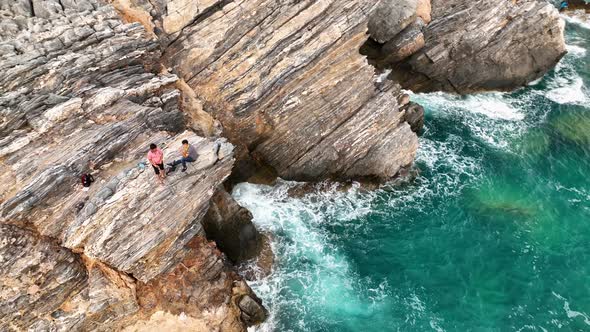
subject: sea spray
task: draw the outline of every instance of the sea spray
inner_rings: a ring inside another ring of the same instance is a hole
[[[583,27],[569,24],[567,39],[570,52],[554,70],[538,81],[514,92],[476,94],[468,98],[440,93],[412,95],[412,99],[426,107],[426,123],[415,165],[418,175],[414,181],[400,185],[388,185],[368,193],[355,184],[351,187],[323,184],[302,195],[291,196],[288,191],[299,184],[280,181],[275,187],[240,183],[232,193],[238,201],[252,211],[257,227],[272,234],[272,247],[276,257],[275,268],[271,276],[250,282],[272,312],[269,321],[255,330],[264,331],[456,331],[479,330],[521,331],[590,330],[590,290],[586,287],[590,268],[590,224],[584,221],[590,220],[590,167],[588,147],[578,129],[580,121],[570,121],[568,113],[583,117],[590,112],[588,100],[590,38]]]
[[[283,330],[278,323],[277,315],[285,316],[297,321],[297,326],[305,330],[307,321],[313,318],[316,322],[327,326],[340,320],[339,316],[369,316],[379,304],[387,289],[383,284],[376,284],[373,288],[369,288],[355,275],[343,253],[331,244],[330,235],[323,228],[333,221],[344,222],[361,218],[371,211],[371,201],[375,194],[363,194],[358,191],[358,184],[349,190],[341,191],[338,185],[323,188],[301,198],[289,197],[288,190],[298,184],[287,182],[282,182],[274,187],[261,185],[239,184],[232,193],[239,203],[253,212],[254,222],[260,230],[271,233],[276,240],[272,246],[278,261],[273,274],[266,279],[252,284],[258,294],[269,301],[271,312],[269,322],[260,327],[261,331],[278,329]]]

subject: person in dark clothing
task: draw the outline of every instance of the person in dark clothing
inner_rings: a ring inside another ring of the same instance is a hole
[[[83,173],[81,177],[81,181],[83,188],[83,190],[88,190],[88,189],[93,182],[95,181],[93,176],[89,173]]]
[[[95,181],[92,175],[88,173],[87,174],[83,174],[81,178],[82,182],[82,184],[84,187],[88,187]]]
[[[183,140],[182,145],[179,151],[183,157],[177,160],[172,161],[174,162],[167,164],[171,167],[167,172],[170,173],[175,171],[177,165],[182,164],[183,167],[181,172],[185,172],[187,169],[187,162],[195,162],[198,157],[197,151],[193,146],[189,144],[187,140]]]

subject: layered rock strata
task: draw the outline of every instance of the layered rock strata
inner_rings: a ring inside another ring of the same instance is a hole
[[[172,281],[186,283],[199,279],[198,290],[185,299],[201,306],[186,305],[183,312],[212,330],[224,327],[229,331],[243,331],[248,324],[259,323],[266,314],[258,299],[241,280],[221,253],[207,243],[201,221],[208,211],[211,197],[230,174],[234,163],[234,148],[226,139],[202,137],[187,129],[192,127],[203,134],[206,122],[193,95],[183,93],[183,86],[176,75],[166,73],[160,66],[160,44],[140,23],[123,23],[119,13],[112,6],[92,1],[61,2],[43,1],[2,4],[3,15],[11,19],[2,19],[0,68],[4,73],[0,78],[0,162],[2,169],[0,177],[0,278],[1,330],[118,330],[148,318],[153,312],[146,289],[155,279],[164,290],[176,285]],[[146,166],[145,157],[149,143],[156,142],[164,151],[167,162],[179,157],[178,150],[182,139],[187,139],[198,149],[199,157],[186,172],[170,174],[164,185],[158,185],[151,168]],[[81,173],[93,172],[96,182],[85,192],[79,184]],[[162,298],[158,309],[178,314],[179,302],[171,303]],[[176,275],[179,266],[193,268],[191,275]],[[204,315],[204,305],[219,316]]]
[[[375,6],[375,1],[295,1],[244,0],[213,2],[181,30],[162,27],[160,35],[168,42],[163,58],[168,67],[183,78],[204,102],[206,109],[223,124],[226,136],[260,165],[270,166],[281,178],[300,180],[371,178],[389,179],[413,161],[417,147],[417,138],[405,121],[396,99],[400,94],[399,86],[378,73],[358,51],[366,39],[368,16]],[[160,13],[165,22],[170,13]],[[159,8],[145,8],[148,13]]]
[[[238,331],[264,320],[266,310],[218,249],[205,238],[214,239],[234,263],[251,258],[262,250],[248,212],[236,205],[224,189],[224,183],[233,173],[232,182],[246,179],[263,169],[265,174],[299,180],[371,178],[385,181],[401,174],[412,164],[418,145],[416,133],[423,127],[423,109],[409,100],[398,83],[386,78],[396,77],[405,85],[421,90],[444,89],[461,93],[483,89],[513,87],[540,76],[563,54],[563,27],[551,8],[541,1],[448,1],[406,0],[402,2],[360,0],[208,0],[117,0],[107,3],[96,0],[22,0],[0,3],[0,161],[0,330],[127,330],[164,329],[163,317],[193,324],[192,329]],[[180,140],[187,139],[198,148],[199,158],[185,173],[174,173],[160,187],[144,162],[147,144],[155,142],[163,148],[167,161],[176,158]],[[98,181],[85,192],[77,185],[81,173],[92,172]],[[361,48],[377,54],[377,59],[367,60]]]
[[[540,77],[553,67],[566,52],[564,38],[564,24],[554,6],[547,1],[531,0],[516,1],[502,0],[463,1],[459,0],[432,2],[431,22],[422,15],[421,1],[416,0],[406,1],[411,5],[400,6],[394,0],[382,0],[377,11],[373,14],[369,26],[369,31],[374,42],[371,46],[377,50],[370,55],[377,66],[394,68],[392,77],[405,87],[417,91],[447,91],[463,94],[485,90],[510,90],[521,86]],[[392,18],[394,23],[383,24]]]

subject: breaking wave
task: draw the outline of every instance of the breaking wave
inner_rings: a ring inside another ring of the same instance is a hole
[[[504,323],[515,330],[548,330],[542,326],[571,327],[574,321],[584,327],[589,325],[586,303],[578,298],[567,300],[554,292],[552,301],[533,297],[546,289],[530,288],[531,298],[520,298],[521,292],[507,294],[512,284],[527,285],[531,278],[543,278],[536,263],[543,259],[564,260],[553,256],[563,233],[572,241],[583,242],[583,232],[575,232],[577,223],[556,223],[554,219],[562,208],[567,212],[562,221],[590,200],[590,188],[583,186],[550,185],[559,181],[548,180],[522,192],[520,186],[502,186],[515,183],[511,172],[525,178],[540,162],[539,156],[553,152],[547,142],[550,113],[568,107],[587,107],[589,92],[578,63],[587,58],[587,36],[570,34],[568,38],[568,54],[552,72],[522,89],[509,93],[483,93],[465,97],[444,93],[412,94],[412,99],[425,107],[426,123],[415,164],[418,175],[409,183],[385,185],[376,190],[364,190],[360,184],[344,185],[323,183],[312,186],[294,182],[280,181],[273,186],[242,183],[236,186],[232,194],[239,203],[251,211],[257,228],[271,235],[271,246],[275,256],[274,270],[268,277],[248,282],[270,310],[269,321],[250,331],[357,331],[361,325],[363,330],[463,330],[473,326],[456,323],[470,319],[479,322],[488,321],[482,329]],[[455,291],[461,299],[453,296],[445,300],[461,302],[457,311],[439,305],[445,298],[433,280],[442,280],[441,287],[451,287],[453,279],[445,275],[420,275],[424,271],[442,271],[459,274]],[[529,204],[528,200],[510,200],[503,197],[515,190],[515,198],[528,197],[535,190],[546,189],[544,185],[560,195],[546,201],[553,205],[537,212],[538,204]],[[393,265],[380,275],[380,266],[365,267],[372,273],[365,273],[359,264],[383,261],[358,258],[374,253],[371,248],[379,245],[384,257],[406,266]],[[495,171],[507,161],[521,163],[507,174]],[[514,302],[530,300],[530,307],[505,305],[509,295]],[[470,233],[476,241],[465,240],[465,246],[476,251],[456,247],[456,241],[463,241]],[[584,267],[569,266],[566,273],[583,275]],[[394,279],[391,274],[407,273],[414,279]],[[544,176],[556,166],[550,163],[547,170],[538,168],[539,176]],[[496,250],[506,250],[503,255],[514,255],[514,260],[506,261]],[[578,219],[590,212],[588,207],[576,211]],[[434,243],[448,251],[437,257]],[[505,220],[500,217],[489,223],[490,215],[505,215]],[[399,240],[387,248],[381,241]],[[484,182],[489,186],[486,192],[478,193]],[[509,276],[503,276],[497,268],[505,269]],[[467,214],[478,214],[473,219],[465,219]],[[514,229],[510,222],[522,220]],[[573,311],[571,303],[581,307]],[[444,217],[452,218],[437,224]],[[402,286],[395,281],[407,281]]]

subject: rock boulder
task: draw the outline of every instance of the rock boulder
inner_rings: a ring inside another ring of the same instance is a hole
[[[395,37],[418,17],[418,3],[425,1],[413,0],[406,0],[402,1],[394,0],[379,0],[368,21],[368,31],[373,39],[380,43],[386,43]],[[425,7],[420,10],[424,11]]]
[[[240,263],[256,257],[260,253],[262,245],[262,238],[252,222],[252,214],[247,210],[239,205],[226,190],[220,187],[212,198],[209,210],[202,221],[203,226],[208,238],[215,241],[222,251],[235,263]]]
[[[508,1],[485,0],[475,1],[450,0],[432,2],[432,22],[423,29],[425,46],[411,57],[404,60],[404,66],[398,67],[396,78],[404,87],[417,91],[432,91],[443,90],[462,94],[484,90],[510,90],[524,85],[542,76],[555,65],[566,52],[564,37],[564,23],[554,6],[548,2],[536,0]]]

